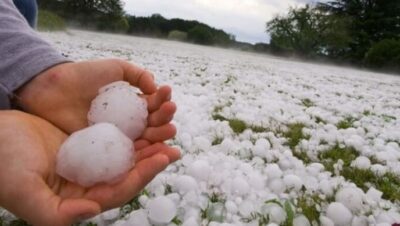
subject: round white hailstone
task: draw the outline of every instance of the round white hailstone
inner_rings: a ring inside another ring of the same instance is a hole
[[[281,207],[277,205],[273,205],[273,206],[269,208],[268,214],[270,218],[271,221],[276,223],[279,224],[283,223],[286,219],[287,217],[287,215],[284,209]]]
[[[272,180],[268,185],[269,189],[274,193],[279,195],[280,194],[284,192],[285,190],[285,185],[282,180],[283,179],[276,178]]]
[[[183,222],[182,226],[190,226],[199,225],[199,224],[196,219],[195,217],[191,217],[187,219]]]
[[[355,216],[352,221],[352,222],[351,226],[367,226],[369,225],[368,218],[365,216]]]
[[[322,192],[324,194],[329,196],[333,195],[334,191],[334,185],[332,185],[332,184],[329,180],[325,179],[321,180],[319,184],[319,188]]]
[[[210,140],[204,137],[200,136],[199,137],[195,137],[194,140],[194,145],[199,149],[204,151],[208,151],[211,148],[212,144]]]
[[[376,202],[382,201],[381,200],[383,194],[382,192],[378,190],[373,187],[372,187],[367,191],[366,195],[368,198]]]
[[[235,146],[235,143],[230,139],[229,138],[225,138],[220,145],[220,150],[224,153],[231,153],[235,148],[236,150]]]
[[[194,162],[187,168],[187,174],[191,176],[198,180],[207,180],[209,176],[211,173],[212,169],[208,162],[207,162],[203,160],[198,160]]]
[[[240,213],[242,217],[248,217],[250,216],[253,211],[254,213],[255,208],[253,204],[253,202],[249,201],[243,201],[239,206],[239,213]]]
[[[373,164],[371,167],[371,171],[378,175],[379,176],[383,176],[387,171],[386,167],[380,164]]]
[[[250,189],[249,185],[246,180],[245,180],[241,177],[236,177],[232,182],[232,186],[231,188],[234,193],[240,195],[244,195],[248,194],[248,193]]]
[[[187,192],[197,190],[198,186],[198,184],[194,178],[190,176],[184,175],[183,175],[176,178],[174,186],[177,190],[179,194],[186,194]]]
[[[320,216],[319,221],[320,219],[321,226],[335,226],[333,222],[329,218],[324,216]]]
[[[251,173],[249,176],[249,184],[251,187],[252,188],[256,190],[261,190],[265,188],[266,182],[266,176],[263,177],[261,174],[257,173]]]
[[[264,170],[268,177],[269,178],[279,178],[281,177],[283,173],[282,171],[277,164],[273,163],[274,164],[268,164]]]
[[[190,148],[192,145],[192,138],[190,134],[187,133],[183,133],[177,136],[177,137],[180,142],[182,145],[184,149],[190,149]]]
[[[268,140],[267,140],[263,138],[257,140],[253,149],[253,153],[255,156],[264,157],[265,157],[266,153],[267,153],[271,146]]]
[[[360,156],[356,158],[351,164],[351,166],[352,166],[359,169],[369,169],[371,167],[371,163],[370,159],[364,156]]]
[[[159,196],[149,201],[147,206],[146,208],[148,211],[148,216],[151,221],[157,224],[164,224],[168,223],[176,216],[177,210],[175,203],[168,198],[164,196]]]
[[[353,216],[349,209],[341,203],[336,202],[332,202],[328,207],[326,213],[328,218],[329,218],[334,222],[335,226],[347,226],[351,224],[352,218]]]
[[[382,212],[375,218],[377,223],[391,223],[389,224],[395,223],[395,219],[393,219],[393,217],[388,213],[390,212],[384,211]]]
[[[149,199],[150,198],[146,195],[141,195],[138,200],[141,206],[146,206]]]
[[[120,225],[123,226],[151,226],[151,225],[148,219],[146,211],[142,209],[140,209],[130,213],[127,219],[124,224]]]
[[[286,186],[287,189],[294,189],[295,191],[299,191],[302,187],[303,183],[301,179],[301,178],[296,175],[291,174],[289,175],[284,176],[283,181]]]
[[[236,206],[235,202],[231,201],[226,201],[225,206],[225,207],[228,212],[228,213],[235,214],[237,213],[238,209],[237,204]]]
[[[119,216],[120,212],[120,208],[114,208],[116,209],[112,209],[105,212],[101,214],[102,218],[105,220],[113,220],[117,218]]]
[[[134,151],[133,142],[116,127],[112,124],[106,123],[101,123],[73,133],[61,146],[57,156],[57,161],[56,172],[61,176],[72,182],[75,182],[86,187],[92,186],[97,183],[103,182],[112,183],[129,171],[133,167],[134,161]]]
[[[311,175],[316,176],[321,172],[324,170],[324,166],[322,164],[318,163],[313,163],[309,164],[306,168],[306,169]]]
[[[308,219],[303,215],[298,215],[300,216],[296,216],[293,221],[293,226],[311,226],[311,225]]]
[[[146,127],[148,114],[146,101],[138,96],[136,91],[137,89],[125,82],[114,82],[100,89],[99,94],[92,102],[88,116],[89,124],[92,125],[97,123],[106,122],[114,124],[133,141],[141,135]]]
[[[347,207],[350,211],[356,212],[362,209],[363,203],[363,198],[364,194],[362,190],[358,188],[349,187],[347,188],[343,188],[338,191],[335,197],[336,201],[341,203]]]

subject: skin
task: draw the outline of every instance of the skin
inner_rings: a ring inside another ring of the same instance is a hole
[[[157,89],[153,75],[149,72],[138,67],[121,60],[112,59],[108,60],[89,61],[74,63],[66,63],[55,66],[37,76],[21,89],[17,93],[19,104],[25,111],[38,116],[50,122],[68,134],[88,126],[87,117],[91,102],[97,95],[99,88],[116,81],[127,81],[132,85],[139,88],[143,93],[143,98],[147,99],[149,113],[148,122],[148,126],[144,132],[142,138],[152,143],[166,140],[171,138],[175,135],[176,131],[175,127],[170,123],[176,110],[175,104],[170,101],[171,95],[171,88],[167,86],[163,86]]]
[[[3,187],[0,191],[0,205],[35,226],[69,225],[76,221],[92,217],[103,211],[120,206],[127,202],[140,192],[154,177],[171,163],[180,158],[179,151],[162,143],[176,135],[176,128],[170,123],[176,110],[175,104],[171,100],[171,88],[167,86],[157,88],[152,74],[136,66],[120,60],[109,60],[89,61],[57,65],[41,73],[23,87],[17,91],[17,102],[24,111],[31,114],[14,111],[0,111],[0,183]],[[55,156],[60,146],[69,134],[88,126],[87,117],[91,102],[97,94],[99,88],[116,81],[126,81],[140,89],[143,93],[142,97],[147,101],[149,114],[147,127],[140,138],[135,141],[137,163],[127,176],[117,183],[112,185],[98,185],[86,189],[76,184],[68,182],[55,173]]]
[[[171,163],[179,159],[179,151],[159,142],[148,146],[135,143],[137,158],[136,166],[123,178],[115,184],[100,184],[89,188],[85,188],[70,182],[57,175],[55,171],[56,157],[59,147],[67,137],[65,133],[46,121],[38,117],[17,111],[0,111],[0,183],[3,187],[0,191],[0,201],[1,205],[23,219],[36,226],[67,226],[79,220],[94,216],[102,211],[123,205],[143,189],[146,184]]]

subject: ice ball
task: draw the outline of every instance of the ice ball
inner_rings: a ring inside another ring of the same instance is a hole
[[[101,182],[112,183],[129,171],[134,166],[134,151],[133,142],[115,126],[109,123],[100,123],[74,133],[62,144],[58,153],[57,158],[56,172],[61,176],[68,180],[79,184],[85,187],[89,187]]]
[[[118,81],[120,82],[115,82],[103,87],[99,91],[99,95],[92,101],[89,113],[88,114],[89,125],[91,125],[102,122],[107,122],[115,125],[132,140],[134,140],[140,137],[146,127],[148,114],[146,101],[138,96],[136,88],[128,84],[130,83]]]
[[[348,208],[341,203],[336,202],[332,202],[328,207],[326,213],[327,213],[327,217],[333,221],[335,226],[346,226],[350,225],[353,217],[352,213],[350,212]]]
[[[177,212],[177,208],[174,202],[172,201],[168,198],[164,196],[159,196],[149,201],[149,203],[147,207],[148,215],[152,222],[158,224],[166,224],[170,222],[176,216]]]

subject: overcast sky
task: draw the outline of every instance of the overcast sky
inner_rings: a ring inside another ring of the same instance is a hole
[[[227,32],[235,35],[238,41],[244,41],[253,43],[260,42],[269,42],[269,37],[265,32],[265,23],[276,15],[285,13],[290,6],[297,6],[315,2],[315,0],[123,0],[125,3],[125,10],[130,14],[138,16],[147,16],[158,13],[167,18],[180,18],[184,19],[197,20],[216,28],[225,30]]]

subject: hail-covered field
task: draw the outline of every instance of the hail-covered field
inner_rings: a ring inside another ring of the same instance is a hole
[[[152,181],[139,196],[120,208],[105,213],[82,225],[146,226],[151,225],[217,226],[240,225],[256,226],[263,225],[295,225],[354,226],[371,225],[390,226],[400,223],[400,77],[345,68],[304,63],[244,52],[186,44],[175,42],[72,30],[65,33],[47,33],[41,34],[71,59],[82,60],[115,57],[128,60],[155,73],[157,84],[169,84],[173,89],[173,99],[178,107],[174,122],[178,130],[176,138],[168,143],[181,148],[182,159],[169,167]]]

